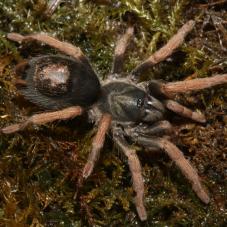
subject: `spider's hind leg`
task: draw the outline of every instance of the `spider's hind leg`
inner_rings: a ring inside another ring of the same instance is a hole
[[[103,114],[99,123],[98,129],[96,134],[92,142],[92,148],[87,161],[85,165],[83,170],[82,177],[86,179],[87,178],[90,176],[97,161],[99,157],[100,152],[104,144],[105,138],[105,136],[108,131],[111,124],[112,117],[110,116],[112,115],[105,113],[107,114]]]
[[[22,130],[26,127],[31,124],[41,125],[46,123],[55,121],[56,120],[64,120],[68,119],[73,118],[82,114],[84,110],[83,109],[82,107],[78,106],[72,106],[74,107],[69,107],[62,110],[51,112],[36,114],[28,118],[28,119],[21,123],[13,124],[4,128],[0,128],[0,133],[7,134],[15,133],[16,132]]]
[[[92,69],[88,60],[79,47],[73,46],[72,44],[65,42],[59,41],[59,40],[48,35],[43,33],[40,33],[28,35],[23,36],[23,35],[16,33],[8,33],[7,36],[7,38],[13,41],[18,42],[25,42],[36,41],[44,43],[52,47],[57,49],[65,54],[70,56],[77,60],[78,60],[85,64]]]

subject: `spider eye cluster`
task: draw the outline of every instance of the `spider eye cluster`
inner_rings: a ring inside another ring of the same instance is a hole
[[[137,100],[137,107],[140,108],[144,105],[144,99],[140,98]]]

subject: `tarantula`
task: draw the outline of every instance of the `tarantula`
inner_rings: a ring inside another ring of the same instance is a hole
[[[172,133],[172,126],[164,117],[165,112],[169,110],[187,118],[191,118],[195,121],[205,123],[205,115],[193,111],[171,99],[176,93],[180,93],[207,88],[218,84],[227,83],[227,74],[212,76],[214,77],[178,82],[162,83],[158,81],[138,82],[143,71],[162,61],[172,54],[183,42],[187,34],[193,29],[195,22],[191,20],[184,24],[172,38],[160,49],[139,65],[126,77],[122,78],[123,62],[128,45],[134,34],[134,26],[129,26],[126,31],[119,39],[116,44],[112,69],[106,79],[100,83],[88,60],[79,48],[68,43],[63,42],[44,34],[36,34],[24,36],[16,33],[8,33],[8,39],[19,42],[39,41],[59,50],[69,56],[57,55],[46,55],[32,58],[17,65],[16,72],[21,78],[17,80],[21,93],[32,102],[51,111],[33,115],[23,122],[0,129],[1,133],[7,134],[16,132],[31,124],[43,124],[57,120],[63,120],[82,115],[86,110],[90,120],[97,123],[97,133],[93,139],[92,146],[87,162],[82,172],[82,178],[86,179],[90,176],[104,144],[106,133],[112,133],[113,143],[126,155],[133,180],[133,188],[135,192],[135,203],[138,214],[141,220],[147,220],[147,215],[144,203],[144,186],[140,163],[135,150],[129,143],[134,143],[150,150],[163,150],[176,164],[184,176],[192,183],[192,188],[200,199],[205,203],[209,203],[210,199],[200,180],[196,170],[177,147],[164,136]]]

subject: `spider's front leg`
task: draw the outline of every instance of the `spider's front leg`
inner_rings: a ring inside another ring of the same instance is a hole
[[[11,125],[4,128],[0,128],[0,135],[1,133],[5,134],[9,134],[22,130],[26,127],[31,124],[40,125],[57,120],[64,120],[73,118],[80,115],[84,112],[84,109],[82,107],[78,106],[72,106],[74,107],[69,107],[62,110],[51,112],[36,114],[30,117],[26,120],[24,122]]]
[[[147,214],[146,209],[144,205],[144,186],[142,174],[142,171],[139,159],[136,153],[136,150],[129,146],[125,138],[124,137],[124,133],[122,129],[114,125],[113,130],[113,139],[118,148],[123,152],[128,159],[128,164],[132,175],[133,187],[134,190],[136,194],[135,197],[135,203],[138,214],[141,220],[143,221],[147,219]]]
[[[218,74],[213,76],[204,78],[200,78],[189,80],[180,81],[174,82],[163,83],[155,80],[151,80],[148,84],[148,91],[157,96],[172,98],[178,93],[183,93],[200,90],[212,87],[217,85],[226,84],[227,82],[227,74]]]
[[[200,199],[205,203],[208,204],[210,200],[210,199],[206,191],[203,187],[201,183],[200,178],[196,170],[191,164],[184,156],[182,152],[172,143],[166,139],[157,137],[147,137],[139,136],[141,137],[137,137],[137,141],[136,142],[141,145],[145,148],[149,148],[160,149],[164,151],[176,164],[179,168],[184,176],[189,180],[192,185],[192,188]]]
[[[131,79],[136,81],[139,80],[139,76],[143,73],[142,72],[164,60],[168,57],[183,43],[185,38],[187,35],[193,28],[195,24],[196,23],[192,20],[190,20],[181,27],[177,32],[167,43],[167,44],[160,49],[158,50],[147,59],[135,68],[131,73]]]
[[[174,101],[167,98],[173,98],[175,94],[179,93],[183,93],[193,91],[199,90],[211,87],[218,85],[227,83],[227,74],[223,74],[221,75],[217,75],[207,78],[201,78],[183,81],[164,83],[160,82],[156,80],[151,80],[148,84],[147,88],[147,92],[156,97],[164,100],[163,103],[167,109],[168,109],[184,117],[192,119],[198,122],[202,123],[206,122],[205,116],[201,113],[195,112],[184,106]]]

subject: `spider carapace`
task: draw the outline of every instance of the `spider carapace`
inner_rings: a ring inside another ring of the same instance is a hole
[[[9,134],[23,129],[30,124],[43,124],[57,120],[63,120],[76,117],[87,111],[90,120],[97,123],[97,133],[93,139],[90,154],[80,177],[85,180],[92,172],[104,143],[106,134],[110,133],[116,146],[126,155],[131,173],[135,195],[135,204],[140,220],[147,220],[147,214],[144,203],[144,184],[140,162],[132,143],[136,144],[150,150],[162,150],[172,159],[179,168],[184,176],[190,181],[192,188],[200,199],[205,203],[209,203],[210,199],[200,180],[196,170],[177,147],[167,139],[166,135],[171,135],[173,126],[164,118],[167,110],[201,123],[206,122],[203,114],[191,110],[173,100],[174,94],[207,88],[215,85],[227,83],[227,74],[213,76],[208,78],[196,79],[178,82],[162,83],[156,80],[138,83],[143,71],[164,60],[174,52],[184,41],[185,36],[193,29],[195,22],[191,20],[184,24],[178,31],[167,43],[134,69],[127,77],[122,78],[123,61],[128,45],[134,34],[134,26],[129,26],[125,33],[120,37],[116,44],[112,69],[110,73],[105,80],[100,82],[88,60],[79,48],[44,34],[38,34],[23,36],[16,33],[7,34],[9,39],[18,42],[39,41],[59,50],[67,56],[59,55],[46,55],[32,58],[17,65],[16,72],[21,78],[17,80],[21,93],[32,102],[49,110],[49,111],[31,116],[26,121],[8,126],[0,129],[0,133]]]

